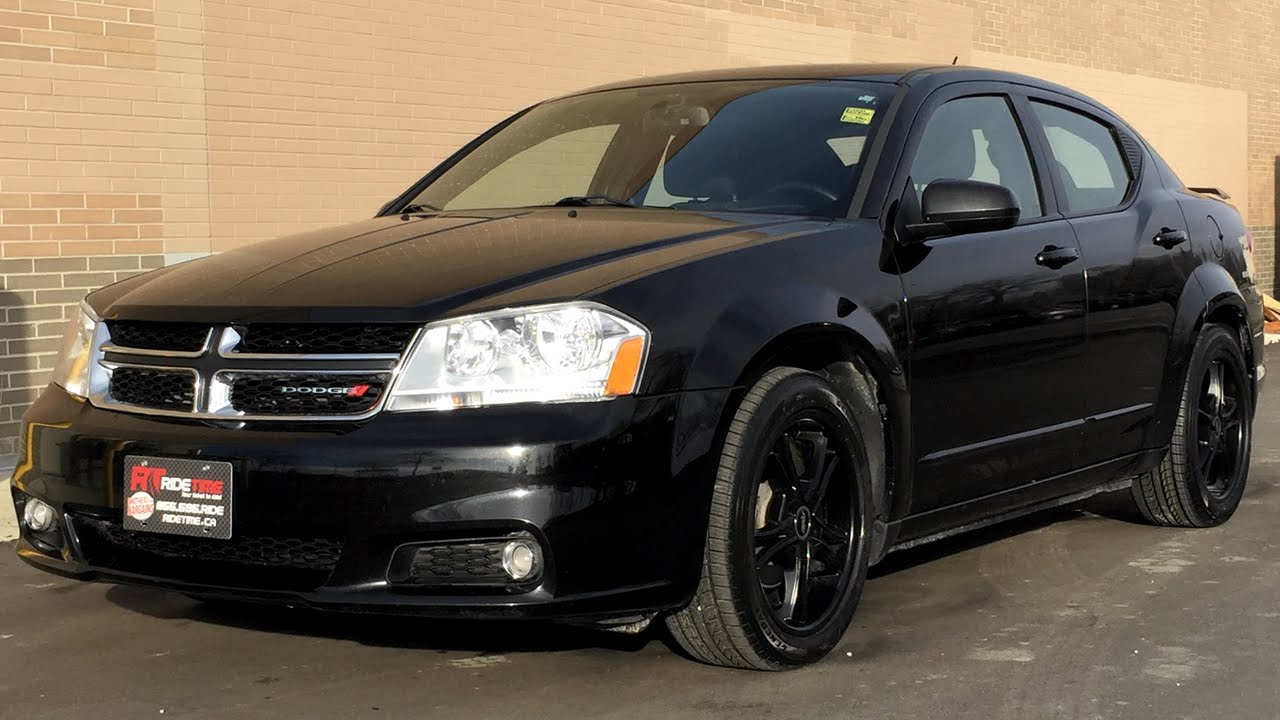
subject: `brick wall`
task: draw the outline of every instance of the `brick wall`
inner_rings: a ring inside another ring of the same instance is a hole
[[[1280,0],[1213,3],[1207,0],[1034,2],[995,0],[0,0],[0,338],[7,350],[0,364],[0,454],[12,450],[13,422],[49,376],[60,319],[86,289],[136,271],[290,232],[363,218],[469,138],[521,107],[547,96],[626,77],[723,66],[797,62],[887,61],[970,62],[1033,72],[1079,87],[1112,105],[1157,144],[1187,181],[1224,186],[1238,198],[1258,239],[1259,271],[1268,287],[1273,282],[1276,157],[1280,151],[1280,40],[1274,35]]]

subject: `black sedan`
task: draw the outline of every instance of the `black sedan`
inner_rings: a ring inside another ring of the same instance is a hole
[[[141,275],[90,294],[69,326],[57,379],[26,414],[12,493],[22,525],[18,553],[33,566],[86,579],[159,585],[204,598],[281,603],[332,610],[462,617],[547,618],[632,632],[659,618],[694,659],[740,668],[785,669],[822,658],[848,628],[869,568],[891,551],[1126,485],[1150,522],[1177,527],[1216,526],[1231,517],[1244,493],[1256,393],[1263,376],[1261,306],[1248,230],[1220,191],[1189,189],[1129,125],[1087,97],[1029,77],[961,67],[802,66],[643,79],[548,101],[517,114],[466,146],[368,221],[263,243]]]

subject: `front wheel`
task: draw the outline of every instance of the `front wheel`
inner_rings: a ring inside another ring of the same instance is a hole
[[[1246,483],[1251,447],[1253,411],[1253,387],[1237,333],[1222,325],[1208,325],[1202,331],[1194,349],[1169,452],[1157,468],[1133,481],[1132,494],[1137,508],[1146,519],[1155,524],[1173,527],[1210,527],[1224,523],[1233,515],[1240,503]]]
[[[674,639],[694,658],[712,664],[746,669],[779,670],[814,662],[828,653],[839,641],[852,619],[868,570],[871,480],[863,433],[851,403],[875,404],[870,397],[841,398],[824,376],[794,368],[777,368],[764,375],[747,393],[729,428],[717,473],[700,582],[692,603],[666,620]]]

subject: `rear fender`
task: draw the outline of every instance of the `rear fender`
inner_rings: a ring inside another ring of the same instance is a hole
[[[1253,350],[1247,327],[1247,306],[1238,284],[1222,266],[1210,262],[1199,266],[1187,280],[1180,299],[1169,347],[1156,418],[1149,431],[1146,448],[1164,448],[1170,444],[1180,406],[1192,353],[1200,333],[1207,322],[1229,321],[1241,335],[1246,361],[1252,363]]]

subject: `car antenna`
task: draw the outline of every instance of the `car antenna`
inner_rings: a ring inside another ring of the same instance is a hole
[[[954,67],[958,61],[958,55],[957,55],[953,57],[953,62],[951,63]]]

